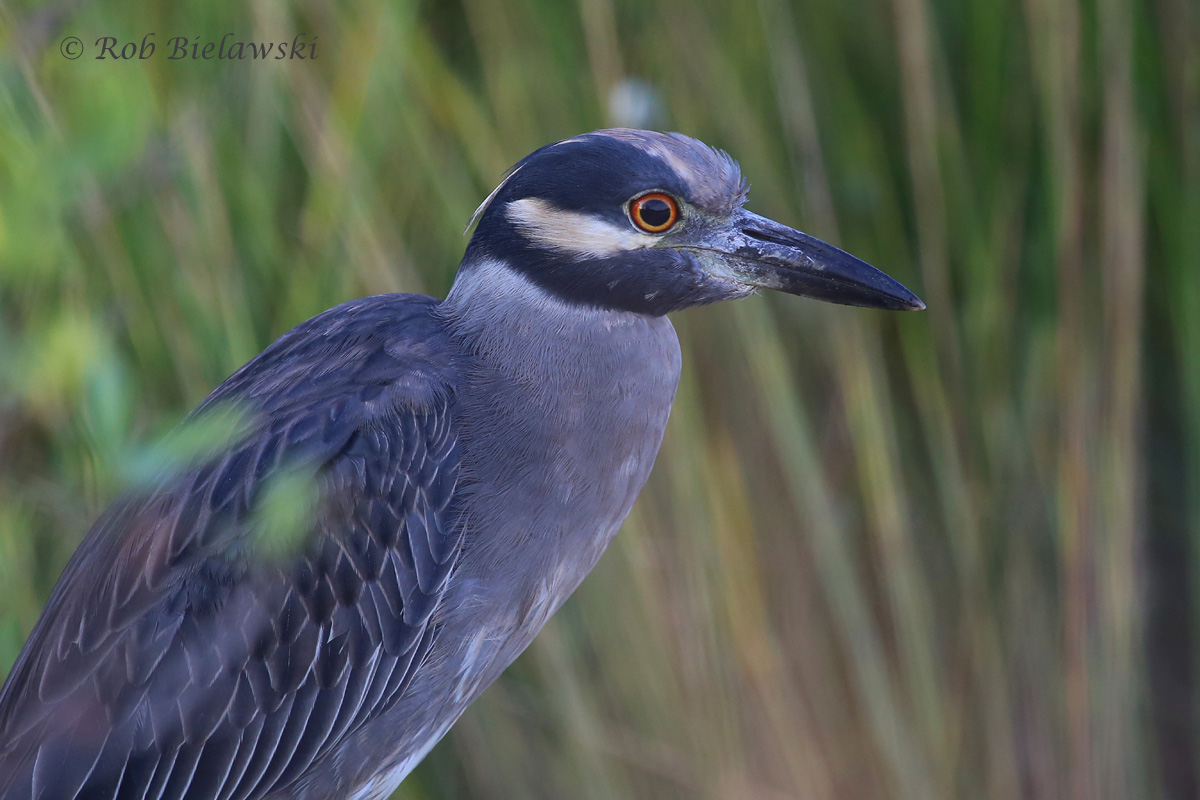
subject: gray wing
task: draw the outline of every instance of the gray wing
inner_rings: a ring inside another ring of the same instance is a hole
[[[431,619],[458,551],[458,528],[451,522],[459,464],[450,396],[402,348],[374,336],[369,313],[355,308],[350,320],[317,318],[278,342],[214,394],[253,402],[262,419],[236,446],[145,496],[120,500],[98,523],[72,559],[0,696],[0,798],[174,800],[182,798],[258,798],[287,786],[401,695],[437,633]],[[319,488],[319,502],[299,552],[284,556],[259,553],[252,535],[255,507],[271,477],[284,468],[307,470]]]

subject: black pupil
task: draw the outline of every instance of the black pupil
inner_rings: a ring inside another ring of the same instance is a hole
[[[671,220],[672,210],[668,202],[660,198],[653,198],[643,201],[639,206],[641,219],[647,226],[656,228],[667,224]]]

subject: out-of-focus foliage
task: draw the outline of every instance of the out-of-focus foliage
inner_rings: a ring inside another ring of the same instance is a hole
[[[656,472],[618,541],[576,597],[400,790],[401,798],[1183,798],[1197,795],[1196,588],[1200,477],[1200,12],[1186,0],[820,0],[753,3],[513,0],[202,3],[5,0],[0,9],[0,668],[7,671],[68,556],[104,505],[164,455],[154,443],[214,386],[290,326],[348,297],[387,291],[445,292],[452,280],[469,214],[514,161],[545,142],[616,123],[678,129],[731,151],[754,184],[750,207],[838,243],[910,284],[930,306],[922,315],[833,308],[788,297],[761,298],[678,314],[686,371]],[[167,60],[169,36],[218,42],[227,31],[237,40],[317,39],[317,60],[253,62]],[[98,36],[138,42],[151,32],[159,50],[147,61],[94,61]],[[59,42],[80,38],[85,56],[67,61]]]

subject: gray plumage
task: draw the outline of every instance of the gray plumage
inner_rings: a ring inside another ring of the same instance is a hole
[[[889,308],[920,308],[920,300],[889,278],[835,248],[740,209],[747,189],[733,160],[686,136],[604,130],[548,146],[521,162],[488,201],[446,301],[410,295],[374,296],[339,306],[291,330],[227,380],[194,412],[197,418],[227,405],[244,414],[233,441],[146,489],[130,491],[101,517],[70,561],[0,695],[0,798],[137,800],[385,797],[528,643],[598,561],[647,479],[665,428],[680,369],[679,347],[667,311],[747,294],[759,285],[840,302]],[[291,548],[271,549],[259,534],[263,499],[279,475],[301,475],[317,498]]]

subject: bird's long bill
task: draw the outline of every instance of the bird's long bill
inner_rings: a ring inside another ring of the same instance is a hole
[[[863,261],[821,240],[745,210],[740,212],[728,253],[736,258],[737,279],[752,285],[839,304],[894,310],[922,310],[926,307],[918,297],[897,281]]]

